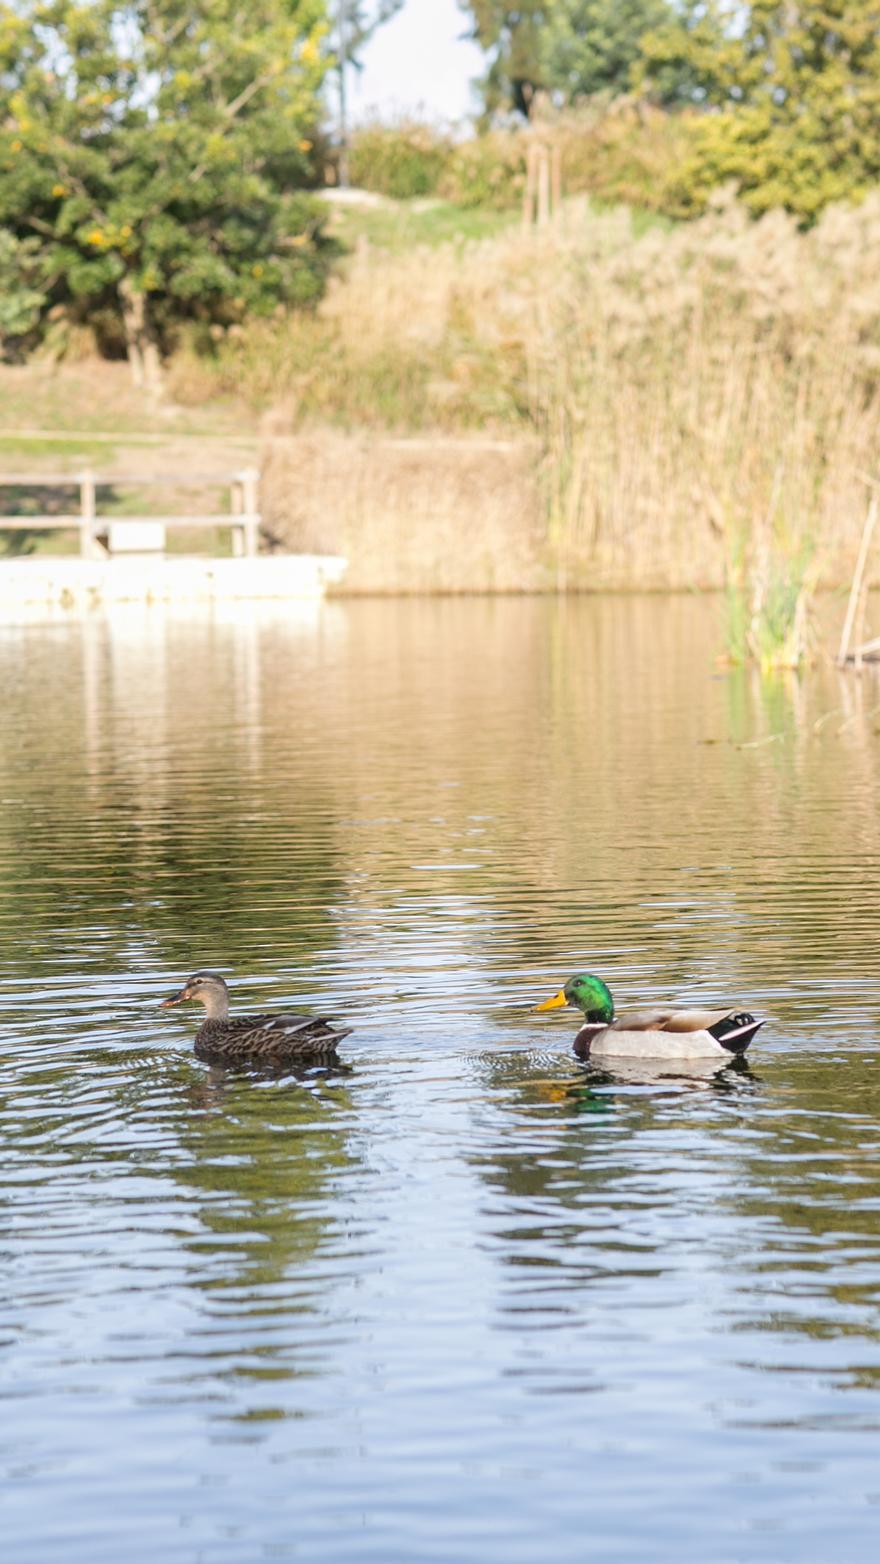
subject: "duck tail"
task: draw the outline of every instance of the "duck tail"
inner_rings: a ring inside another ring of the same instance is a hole
[[[745,1052],[756,1034],[764,1024],[764,1019],[757,1019],[748,1012],[730,1013],[709,1027],[710,1034],[725,1048],[735,1054],[741,1054]]]

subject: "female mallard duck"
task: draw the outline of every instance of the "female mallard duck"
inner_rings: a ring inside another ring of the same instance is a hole
[[[207,1014],[195,1037],[196,1057],[211,1063],[232,1065],[252,1063],[274,1066],[314,1064],[333,1060],[338,1042],[349,1034],[351,1028],[338,1028],[330,1018],[308,1016],[294,1012],[229,1017],[229,993],[224,979],[217,973],[202,971],[191,976],[180,991],[161,1002],[164,1008],[192,999],[204,1005]]]
[[[743,1054],[764,1022],[741,1010],[661,1010],[636,1012],[615,1018],[613,998],[607,985],[594,974],[582,973],[571,978],[562,990],[536,1007],[539,1012],[571,1004],[583,1012],[585,1020],[574,1041],[574,1051],[583,1058],[693,1059]]]

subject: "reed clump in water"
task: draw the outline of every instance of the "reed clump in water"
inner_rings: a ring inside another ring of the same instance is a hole
[[[543,503],[542,546],[559,582],[571,585],[731,585],[747,604],[745,655],[767,657],[766,635],[796,656],[810,593],[817,581],[849,578],[864,507],[858,470],[874,472],[880,396],[880,283],[874,263],[880,239],[880,195],[853,209],[832,209],[806,234],[781,212],[754,222],[726,198],[698,222],[636,234],[626,208],[600,214],[576,200],[545,228],[395,255],[362,248],[313,319],[282,330],[275,324],[224,345],[206,371],[215,387],[236,387],[264,406],[285,400],[290,431],[330,423],[353,430],[521,432],[537,438]]]
[[[766,672],[782,669],[796,669],[813,658],[815,647],[812,607],[819,578],[819,561],[808,544],[801,552],[785,552],[777,546],[770,547],[765,536],[745,554],[741,553],[730,562],[726,584],[727,628],[727,651],[733,663],[755,663]]]

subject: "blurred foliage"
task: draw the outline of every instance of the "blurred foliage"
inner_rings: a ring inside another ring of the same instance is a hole
[[[47,296],[41,285],[40,241],[34,237],[21,239],[5,228],[0,228],[0,350],[6,342],[26,342],[36,327],[46,304]]]
[[[521,196],[524,184],[529,136],[524,131],[495,130],[461,143],[454,148],[443,176],[440,188],[444,196],[465,208],[503,209],[517,203]]]
[[[747,209],[756,215],[781,206],[809,224],[832,202],[861,199],[880,179],[880,5],[877,0],[809,0],[794,7],[785,0],[679,0],[535,0],[515,7],[500,0],[469,0],[475,35],[489,58],[483,94],[489,118],[500,109],[520,109],[534,124],[543,98],[559,108],[595,104],[598,97],[629,101],[632,94],[652,105],[689,109],[684,125],[665,138],[676,145],[675,165],[661,167],[649,204],[674,216],[689,217],[704,211],[712,191],[732,181]],[[471,186],[474,200],[500,201],[499,190],[517,185],[501,145],[490,142],[484,147],[469,147],[459,160],[461,177]],[[601,166],[607,156],[615,163],[621,150],[619,122],[608,145],[589,148],[597,163],[589,185],[571,183],[569,188],[612,186],[620,196],[635,200],[636,166],[658,173],[656,156],[642,147],[622,184]]]
[[[587,194],[606,203],[624,202],[647,212],[681,214],[670,192],[688,144],[690,113],[672,115],[643,99],[598,95],[578,107],[558,113],[541,100],[528,129],[491,131],[454,147],[440,185],[442,194],[462,207],[505,209],[518,205],[523,193],[530,145],[559,151],[563,194]]]
[[[543,80],[545,87],[566,105],[598,94],[626,94],[632,86],[633,68],[641,57],[643,37],[673,20],[675,12],[669,0],[555,0],[550,6],[546,30],[542,36]],[[681,72],[673,63],[665,78],[654,83],[663,102],[680,97]]]
[[[560,148],[563,188],[567,194],[586,194],[605,203],[624,203],[642,211],[670,216],[683,215],[671,191],[683,158],[690,145],[691,124],[696,117],[694,110],[670,113],[640,96],[608,98],[598,95],[559,115],[548,115],[536,128],[547,142]]]
[[[350,253],[365,243],[398,254],[419,245],[439,246],[451,241],[460,244],[493,236],[518,219],[518,213],[509,208],[498,210],[482,207],[465,208],[438,197],[406,202],[384,200],[375,204],[340,204],[332,209],[330,231]]]
[[[387,196],[427,196],[434,193],[462,212],[501,213],[515,209],[522,199],[530,146],[559,149],[564,194],[587,194],[604,202],[624,202],[647,212],[688,215],[676,183],[684,158],[691,152],[694,110],[672,114],[643,98],[596,95],[574,108],[557,112],[544,97],[539,99],[528,127],[493,129],[457,143],[429,125],[411,121],[395,126],[370,126],[355,134],[352,146],[352,168],[356,185]]]
[[[830,203],[861,198],[880,180],[880,6],[876,0],[808,0],[796,6],[776,0],[757,0],[746,8],[726,0],[689,3],[680,19],[644,39],[643,80],[648,83],[676,70],[691,78],[693,97],[710,108],[690,122],[690,144],[669,186],[669,207],[687,216],[705,209],[710,193],[724,182],[733,182],[746,208],[756,215],[781,206],[811,224]]]
[[[431,196],[436,192],[452,150],[449,138],[428,124],[412,119],[404,119],[389,125],[374,123],[360,127],[351,135],[349,151],[349,172],[354,185],[397,199]]]
[[[677,14],[672,0],[522,0],[514,6],[502,0],[465,0],[465,8],[472,16],[472,35],[485,51],[489,63],[481,86],[487,118],[509,109],[531,118],[539,93],[549,94],[558,106],[569,105],[598,93],[625,94],[631,89],[634,68],[640,57],[644,35],[669,23]],[[654,82],[664,101],[680,98],[680,68],[670,63],[662,82]]]

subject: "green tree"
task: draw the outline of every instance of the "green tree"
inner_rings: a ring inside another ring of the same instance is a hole
[[[43,295],[43,312],[63,308],[126,348],[136,379],[155,385],[161,354],[183,319],[227,326],[250,312],[267,313],[281,305],[308,303],[320,294],[326,261],[317,217],[302,188],[308,182],[312,130],[327,62],[321,47],[326,30],[324,0],[249,0],[245,25],[240,0],[215,0],[195,8],[184,0],[25,0],[0,6],[0,224],[23,249],[29,292]],[[34,239],[41,245],[35,268]]]
[[[597,93],[626,94],[631,88],[644,37],[653,30],[667,26],[676,14],[674,0],[522,0],[519,5],[504,4],[504,0],[463,0],[473,19],[473,35],[490,57],[483,87],[487,112],[509,106],[528,116],[537,90],[545,90],[566,105]],[[655,92],[666,102],[681,97],[681,72],[671,67],[655,83]]]
[[[711,108],[696,120],[691,150],[680,172],[673,194],[682,210],[699,210],[715,186],[732,180],[748,207],[756,213],[783,206],[811,223],[829,202],[859,198],[880,181],[880,0],[758,0],[746,8],[732,4],[693,5],[680,21],[645,39],[646,77],[675,68],[691,76],[693,99]]]
[[[674,14],[669,0],[556,0],[550,9],[542,41],[543,73],[546,86],[569,103],[600,92],[623,94],[631,89],[634,68],[641,55],[642,39],[650,32],[670,23]],[[663,83],[661,95],[666,98],[679,95],[674,77]]]
[[[503,107],[515,109],[527,118],[537,91],[546,86],[544,58],[544,34],[555,7],[555,0],[520,0],[520,4],[509,4],[502,0],[465,0],[465,7],[472,15],[472,35],[489,57],[489,63],[482,87],[487,114]]]

